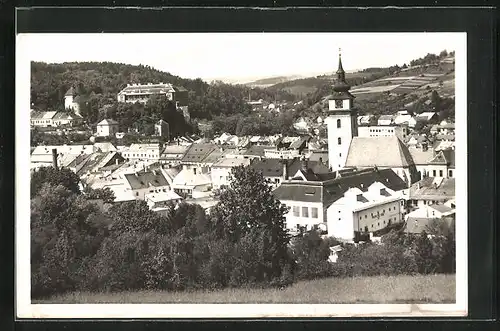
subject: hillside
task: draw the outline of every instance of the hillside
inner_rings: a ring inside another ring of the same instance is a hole
[[[432,58],[427,62],[421,63],[422,59],[411,61],[416,65],[399,68],[392,67],[388,74],[378,77],[384,69],[374,68],[355,73],[355,77],[347,75],[347,79],[352,87],[351,92],[356,98],[355,102],[360,115],[367,114],[379,115],[386,114],[393,114],[400,110],[405,109],[415,113],[434,110],[434,105],[431,99],[434,90],[437,94],[440,102],[441,110],[445,111],[443,117],[450,117],[454,112],[455,75],[454,70],[454,55],[447,55],[442,57]],[[327,105],[326,101],[331,94],[331,87],[324,87],[313,92],[314,98],[309,94],[306,98],[307,108],[302,110],[302,114],[308,114],[312,118],[320,113]],[[288,82],[292,88],[296,88],[305,82],[312,85],[317,82],[310,80],[304,80],[300,83],[294,82]],[[361,84],[352,84],[361,78],[366,81]],[[363,72],[372,76],[362,76]],[[333,84],[332,80],[329,85]]]
[[[244,85],[254,88],[256,87],[263,88],[269,87],[277,84],[282,83],[293,80],[299,79],[302,77],[300,76],[277,76],[275,77],[270,77],[259,79],[253,81],[247,82],[242,85]]]
[[[258,88],[252,89],[248,86],[227,84],[220,82],[216,82],[209,84],[200,79],[187,79],[157,70],[149,66],[106,62],[73,62],[57,64],[49,64],[41,62],[32,62],[31,69],[31,102],[36,110],[54,110],[61,109],[64,105],[64,95],[71,86],[75,87],[82,103],[88,104],[92,111],[100,113],[106,108],[116,104],[116,94],[128,84],[138,83],[143,84],[165,82],[184,87],[189,91],[188,104],[192,118],[209,119],[219,115],[231,115],[249,111],[246,101],[249,95],[253,100],[260,99],[271,101],[276,98],[276,92]],[[278,97],[284,100],[294,101],[295,97],[288,93],[279,91]]]

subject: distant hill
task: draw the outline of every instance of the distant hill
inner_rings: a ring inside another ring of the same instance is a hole
[[[252,87],[259,87],[264,88],[277,84],[297,79],[299,79],[303,76],[293,75],[295,76],[280,76],[264,78],[244,83],[244,85]]]
[[[428,111],[433,111],[432,95],[435,91],[442,100],[442,107],[447,112],[454,112],[455,79],[454,66],[454,55],[444,55],[438,56],[430,54],[423,59],[412,60],[413,66],[365,69],[345,77],[352,87],[351,92],[356,98],[356,106],[360,114],[393,114],[400,110],[405,109],[417,113]],[[331,94],[332,75],[291,81],[273,86],[272,88],[279,88],[286,89],[291,93],[304,93],[305,106],[301,109],[301,113],[310,118],[318,116],[327,105],[326,100]]]
[[[270,101],[278,97],[282,100],[294,101],[296,97],[285,91],[270,91],[259,88],[252,89],[248,86],[227,84],[220,82],[208,83],[200,79],[188,79],[173,75],[167,72],[163,72],[146,65],[131,65],[119,63],[103,62],[72,62],[56,64],[49,64],[41,62],[31,62],[31,102],[37,110],[52,110],[64,108],[64,95],[69,88],[73,86],[76,90],[82,102],[89,104],[93,111],[100,111],[104,108],[117,103],[115,95],[128,84],[137,83],[143,84],[164,82],[183,87],[189,91],[188,104],[192,118],[210,119],[214,116],[223,115],[230,115],[248,111],[250,107],[246,104],[249,96],[254,100],[262,99]]]

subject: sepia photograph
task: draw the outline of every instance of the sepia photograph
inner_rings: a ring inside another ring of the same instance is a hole
[[[16,246],[17,315],[33,318],[104,317],[268,317],[349,316],[467,316],[467,258],[466,33],[287,33],[35,33],[16,35]]]

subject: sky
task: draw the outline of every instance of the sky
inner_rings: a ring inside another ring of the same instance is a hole
[[[311,76],[333,72],[337,69],[339,48],[341,48],[344,69],[349,72],[370,67],[383,67],[397,64],[402,65],[430,53],[436,54],[445,49],[449,51],[455,50],[460,39],[459,33],[178,33],[130,34],[21,34],[17,36],[19,42],[25,43],[21,49],[29,50],[31,60],[52,63],[92,61],[104,61],[148,65],[160,70],[186,78],[201,78],[207,81],[220,79],[231,82],[243,82],[265,77],[298,75],[299,76]]]

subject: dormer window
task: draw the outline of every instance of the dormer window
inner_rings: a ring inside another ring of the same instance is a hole
[[[343,101],[341,100],[335,100],[335,108],[339,109],[343,108]]]

